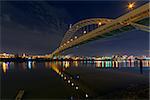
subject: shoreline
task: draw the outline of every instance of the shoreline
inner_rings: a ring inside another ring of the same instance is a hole
[[[33,61],[43,61],[41,62],[48,61],[117,61],[119,60],[107,59],[102,60],[88,59],[79,59],[75,60],[70,58],[71,59],[52,59],[38,58],[34,59],[22,58],[0,58],[0,61],[5,62],[20,62]],[[143,60],[148,60],[146,59],[135,59],[136,61]],[[127,61],[127,60],[131,60],[129,59],[123,59]]]

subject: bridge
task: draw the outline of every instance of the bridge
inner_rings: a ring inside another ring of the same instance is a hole
[[[130,31],[135,29],[140,30],[147,32],[150,32],[149,21],[149,9],[150,3],[147,3],[143,5],[115,19],[99,18],[92,18],[83,20],[78,22],[73,25],[70,25],[70,27],[68,31],[66,32],[62,41],[60,44],[60,46],[49,56],[52,57],[57,54],[61,53],[63,51],[78,45],[80,45],[97,39],[110,37],[118,34],[118,33]]]

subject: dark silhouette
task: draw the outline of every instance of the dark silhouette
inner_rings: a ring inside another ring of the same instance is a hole
[[[143,74],[143,68],[142,59],[140,59],[140,73]]]

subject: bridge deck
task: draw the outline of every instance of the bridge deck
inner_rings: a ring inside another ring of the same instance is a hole
[[[89,41],[101,38],[105,38],[110,37],[114,35],[117,35],[119,33],[129,31],[137,28],[135,28],[135,27],[131,25],[131,23],[135,23],[145,25],[149,25],[149,7],[150,3],[147,3],[138,8],[133,10],[132,11],[117,18],[113,20],[109,23],[94,30],[86,34],[81,36],[69,43],[64,44],[66,45],[61,46],[54,51],[51,55],[52,57],[55,53],[56,54],[70,48],[75,46],[78,45],[89,42]]]

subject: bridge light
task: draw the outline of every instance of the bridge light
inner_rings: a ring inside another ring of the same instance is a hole
[[[68,44],[70,41],[67,41]]]
[[[74,83],[70,84],[73,86],[74,86]]]
[[[61,77],[63,77],[63,74],[61,74]]]
[[[80,87],[76,86],[76,90],[80,89],[78,88]]]
[[[100,21],[98,24],[99,26],[103,24],[101,23]]]
[[[64,77],[64,81],[65,80],[68,78]]]
[[[73,41],[73,39],[69,40],[72,41]]]
[[[68,80],[68,83],[70,83],[70,80]]]
[[[65,43],[64,45],[66,45]]]
[[[88,98],[88,94],[86,94],[86,98]]]
[[[86,33],[86,31],[82,32],[85,33]]]
[[[131,10],[135,7],[135,2],[131,2],[133,3],[128,3],[128,9]]]
[[[77,75],[76,78],[79,79],[79,75]]]

